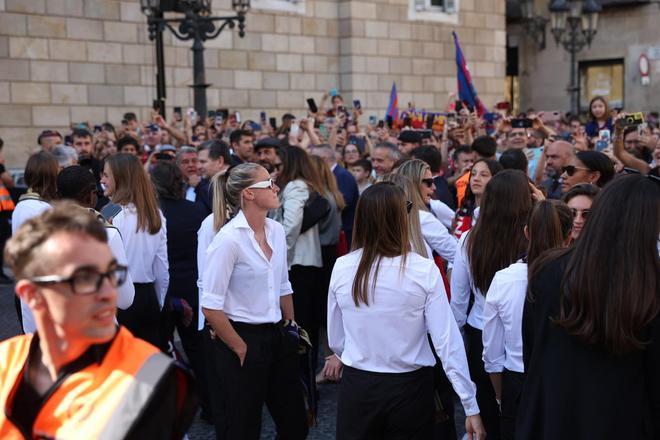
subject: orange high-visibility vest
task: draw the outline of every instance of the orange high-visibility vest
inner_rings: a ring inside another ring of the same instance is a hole
[[[136,338],[121,326],[101,364],[94,363],[68,376],[45,401],[35,421],[29,438],[76,439],[120,439],[126,436],[155,391],[160,380],[173,365],[173,360],[145,341]],[[0,344],[0,404],[4,405],[0,413],[0,439],[25,439],[17,426],[11,422],[11,403],[26,366],[32,334],[13,338]]]
[[[15,205],[8,190],[2,182],[0,182],[0,211],[14,211]]]

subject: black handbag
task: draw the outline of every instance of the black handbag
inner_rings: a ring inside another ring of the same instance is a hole
[[[310,191],[310,195],[304,206],[302,224],[300,233],[302,234],[325,218],[331,212],[331,206],[328,200],[316,191]]]

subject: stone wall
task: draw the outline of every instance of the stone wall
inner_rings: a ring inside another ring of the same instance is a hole
[[[650,73],[651,82],[647,87],[641,84],[638,63],[640,54],[655,46],[660,47],[660,36],[657,25],[660,19],[660,10],[656,4],[605,9],[600,15],[597,33],[590,48],[586,48],[577,55],[578,62],[617,59],[624,59],[624,106],[631,110],[657,111],[660,100],[660,60],[651,60]],[[520,50],[520,103],[523,110],[528,108],[569,111],[570,97],[566,89],[570,81],[570,55],[562,48],[556,46],[548,24],[547,37],[547,48],[541,51],[527,38],[518,26],[510,30],[518,41]],[[541,3],[537,1],[537,11],[549,16],[542,8]]]
[[[235,31],[227,30],[218,38],[205,44],[206,80],[214,85],[207,92],[209,108],[224,107],[241,111],[244,118],[257,118],[262,110],[275,117],[289,110],[301,115],[305,110],[305,99],[312,96],[318,101],[323,93],[335,87],[348,99],[360,98],[366,114],[384,115],[392,82],[396,80],[400,107],[413,100],[418,108],[438,109],[446,104],[448,93],[456,88],[452,29],[457,31],[478,91],[485,102],[491,104],[502,97],[505,56],[505,0],[460,0],[457,25],[407,20],[408,0],[323,1],[319,0],[302,0],[305,13],[286,13],[254,9],[247,15],[247,34],[242,40]],[[0,0],[0,135],[5,141],[5,156],[10,166],[22,165],[36,145],[37,133],[46,128],[66,129],[71,123],[83,121],[119,123],[123,112],[133,110],[146,117],[155,94],[155,65],[153,44],[148,40],[146,21],[137,1],[93,0]],[[189,42],[180,42],[165,32],[167,106],[191,106],[192,61]],[[212,5],[216,14],[229,13],[231,0],[215,0]]]

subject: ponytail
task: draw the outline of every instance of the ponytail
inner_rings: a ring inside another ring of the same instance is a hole
[[[245,163],[229,169],[224,175],[216,174],[211,181],[211,185],[213,196],[213,225],[216,232],[220,230],[231,216],[236,213],[241,209],[241,192],[254,183],[254,175],[260,165],[253,163]]]

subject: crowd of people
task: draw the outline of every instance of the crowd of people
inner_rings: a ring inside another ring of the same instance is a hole
[[[193,372],[202,419],[214,425],[218,439],[259,439],[263,404],[267,406],[281,439],[304,439],[315,422],[319,382],[340,382],[336,429],[338,439],[455,439],[464,432],[455,426],[454,413],[466,414],[465,431],[472,439],[657,438],[660,434],[660,129],[657,116],[610,110],[604,97],[591,100],[587,120],[553,111],[511,115],[505,106],[481,116],[453,98],[441,113],[418,112],[412,103],[396,118],[365,118],[358,100],[349,109],[339,94],[327,95],[305,115],[242,121],[239,113],[221,109],[202,115],[176,108],[169,122],[155,111],[146,122],[126,112],[120,126],[73,124],[70,133],[43,131],[24,171],[27,191],[17,199],[13,181],[0,161],[1,244],[13,235],[4,255],[17,281],[17,310],[25,334],[73,334],[47,294],[44,306],[33,293],[62,282],[72,290],[117,289],[112,302],[122,337],[142,340],[178,361],[176,368]],[[96,259],[72,275],[48,274],[55,269],[20,244],[39,232],[32,247],[62,246],[71,258],[70,244],[50,243],[47,229],[83,234],[70,239]],[[41,399],[40,388],[23,386],[12,407],[17,414]],[[23,433],[45,426],[33,409],[13,422]],[[167,430],[179,436],[190,423],[189,409]],[[172,343],[177,332],[184,353]],[[83,210],[102,228],[82,218]],[[142,348],[144,363],[154,353]],[[98,241],[107,242],[109,251],[98,249]],[[107,345],[108,337],[90,341]]]

